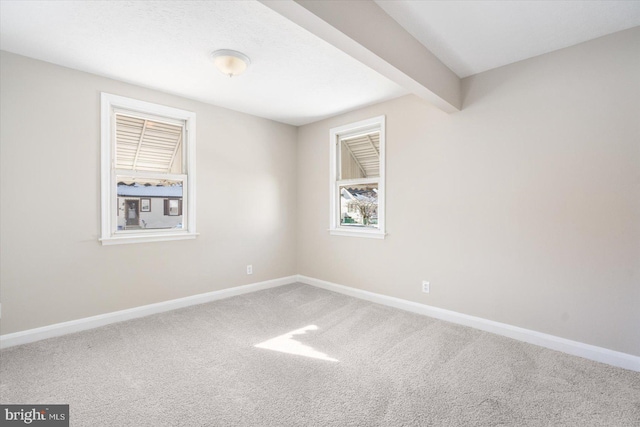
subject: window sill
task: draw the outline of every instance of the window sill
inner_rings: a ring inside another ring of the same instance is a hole
[[[359,230],[337,229],[329,229],[329,233],[332,235],[343,236],[358,237],[380,239],[384,239],[386,235],[385,231],[373,230]]]
[[[165,241],[183,240],[194,239],[199,235],[196,233],[156,233],[158,234],[139,235],[141,234],[131,235],[118,235],[107,238],[99,239],[103,245],[116,245],[120,244],[143,243]]]

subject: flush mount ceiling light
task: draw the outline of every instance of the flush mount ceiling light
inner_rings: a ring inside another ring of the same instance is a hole
[[[249,58],[244,54],[235,50],[221,49],[213,52],[211,55],[214,61],[215,66],[224,74],[230,77],[237,76],[243,73],[247,68],[251,62]]]

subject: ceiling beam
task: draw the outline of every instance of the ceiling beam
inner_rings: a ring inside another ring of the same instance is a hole
[[[367,138],[371,146],[377,155],[379,156],[379,153],[370,135],[367,135]]]
[[[148,121],[146,120],[145,119],[143,126],[139,139],[132,167],[133,170],[136,170],[138,158],[140,153],[142,144],[147,126]]]
[[[176,155],[181,144],[182,137],[182,133],[180,133],[172,154],[167,171],[168,172],[170,172],[172,168]],[[182,171],[180,171],[180,173],[185,173]]]
[[[333,1],[311,0],[260,0],[263,4],[393,81],[418,96],[426,100],[447,113],[455,112],[461,110],[461,79],[447,67],[443,63],[372,0],[353,0]]]
[[[341,141],[341,142],[347,150],[354,161],[361,171],[363,175],[363,178],[367,178],[367,174],[364,168],[359,161],[347,143],[343,141]],[[342,178],[342,171],[340,171],[341,180]]]

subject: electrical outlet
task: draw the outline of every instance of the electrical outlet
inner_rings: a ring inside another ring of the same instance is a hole
[[[248,275],[251,275],[253,272],[252,265],[247,265],[246,270]]]
[[[422,281],[422,291],[425,293],[429,293],[430,291],[430,283],[427,281]]]

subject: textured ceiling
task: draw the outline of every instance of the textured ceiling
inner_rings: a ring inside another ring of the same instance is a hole
[[[383,9],[460,77],[464,77],[573,45],[608,34],[640,25],[640,0],[616,1],[562,1],[427,1],[375,0]]]
[[[22,1],[0,0],[0,49],[34,58],[294,125],[305,124],[346,111],[406,94],[406,90],[256,1]],[[459,76],[463,77],[572,45],[607,34],[640,25],[640,1],[431,1],[377,0],[379,5]],[[209,55],[216,49],[239,49],[251,58],[252,64],[244,75],[230,79],[216,70]]]
[[[240,111],[295,125],[308,123],[355,108],[406,94],[406,90],[256,1],[9,1],[1,0],[0,5],[0,48],[7,51]],[[245,74],[231,79],[216,70],[209,55],[216,49],[232,49],[241,51],[250,57],[252,64]]]

